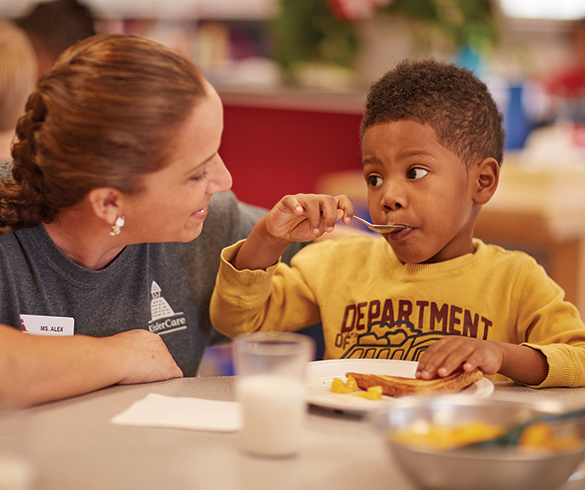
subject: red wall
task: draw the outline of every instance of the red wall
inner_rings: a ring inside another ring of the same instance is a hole
[[[241,201],[268,208],[272,208],[285,194],[308,193],[315,192],[315,185],[320,176],[326,173],[361,168],[361,158],[359,142],[359,127],[362,115],[352,114],[224,105],[224,129],[220,154],[233,177],[233,190]]]

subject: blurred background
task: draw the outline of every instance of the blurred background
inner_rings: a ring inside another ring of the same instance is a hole
[[[225,110],[225,129],[220,152],[234,179],[233,190],[242,201],[270,208],[285,194],[303,192],[345,193],[352,197],[361,215],[368,218],[360,159],[359,126],[368,85],[403,58],[433,58],[452,61],[472,70],[487,83],[504,115],[507,139],[500,186],[493,200],[482,210],[475,234],[484,240],[531,253],[566,291],[566,297],[585,313],[585,0],[313,0],[59,0],[48,2],[29,0],[0,0],[0,16],[13,22],[26,32],[38,58],[37,75],[41,75],[66,46],[92,33],[119,32],[133,33],[157,40],[192,57],[221,95]],[[224,373],[229,360],[217,355],[206,374]]]

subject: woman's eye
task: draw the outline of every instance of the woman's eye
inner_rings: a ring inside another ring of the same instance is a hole
[[[366,178],[367,184],[373,187],[376,187],[382,184],[383,181],[381,177],[375,175],[371,175],[367,177]]]
[[[190,180],[195,181],[199,181],[203,179],[207,174],[207,170],[202,173],[194,176],[190,177]]]
[[[428,171],[424,169],[415,167],[409,170],[407,175],[409,179],[419,179],[423,177],[428,174]]]

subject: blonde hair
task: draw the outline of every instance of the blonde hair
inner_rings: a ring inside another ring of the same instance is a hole
[[[0,20],[0,132],[13,131],[16,125],[18,118],[24,114],[26,100],[34,88],[37,76],[37,60],[32,44],[24,31],[8,20]]]

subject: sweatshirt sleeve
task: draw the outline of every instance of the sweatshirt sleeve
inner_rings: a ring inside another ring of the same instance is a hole
[[[564,300],[564,291],[540,268],[532,268],[527,276],[521,293],[519,323],[526,325],[523,345],[530,347],[541,352],[546,358],[549,370],[546,378],[540,385],[534,386],[539,388],[550,387],[580,387],[585,386],[585,326],[582,321],[578,310],[574,305]]]
[[[190,269],[190,274],[196,283],[197,296],[201,298],[203,311],[202,316],[209,318],[207,311],[215,280],[220,264],[220,253],[223,248],[231,245],[247,237],[256,223],[267,211],[262,208],[239,202],[231,191],[214,193],[209,210],[209,214],[204,223],[203,232],[196,240],[198,253],[200,254],[199,260],[195,261],[186,257],[185,262]],[[283,256],[283,261],[288,263],[291,259],[305,244],[292,243]],[[210,338],[210,345],[225,343],[228,339],[213,329]]]
[[[210,307],[211,322],[218,331],[230,337],[240,334],[261,330],[284,331],[295,331],[320,321],[319,309],[309,283],[302,270],[302,254],[308,247],[304,249],[295,256],[295,261],[300,267],[292,268],[280,262],[264,270],[236,270],[231,262],[244,242],[242,241],[222,250],[220,265]]]

